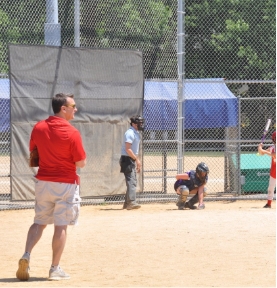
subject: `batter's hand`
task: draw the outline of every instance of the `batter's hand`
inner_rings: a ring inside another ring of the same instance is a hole
[[[260,143],[258,146],[258,153],[261,155],[265,154],[262,152],[264,152],[262,146],[263,148],[263,143]]]

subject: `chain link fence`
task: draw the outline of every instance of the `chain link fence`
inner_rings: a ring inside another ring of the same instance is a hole
[[[206,161],[211,170],[208,185],[209,193],[206,200],[229,199],[266,199],[270,165],[270,158],[266,156],[257,156],[257,146],[260,141],[266,120],[272,118],[272,123],[265,143],[266,147],[271,144],[270,135],[276,128],[276,24],[276,3],[272,0],[241,1],[219,0],[206,1],[182,0],[183,11],[178,11],[180,1],[162,0],[100,0],[96,1],[84,0],[47,0],[43,1],[3,0],[0,4],[1,31],[0,36],[0,187],[0,209],[21,209],[33,207],[33,202],[11,202],[10,176],[9,78],[8,44],[48,45],[89,48],[140,49],[143,53],[145,83],[162,82],[163,86],[152,87],[158,99],[146,98],[152,105],[144,107],[144,115],[149,125],[143,135],[143,192],[138,194],[138,200],[143,203],[173,201],[177,200],[173,189],[174,177],[178,170],[180,146],[183,156],[182,160],[184,171],[194,169],[199,161]],[[179,78],[178,71],[178,50],[177,31],[178,13],[183,13],[183,75],[185,91],[182,105],[184,124],[182,131],[178,127],[179,116],[178,112],[177,89],[172,95],[166,83],[177,83]],[[221,98],[225,94],[215,90],[197,88],[197,84],[207,84],[207,79],[216,85],[219,78],[235,98],[237,115],[232,115],[236,122],[229,125],[217,125],[217,121],[224,123],[229,107]],[[122,195],[108,196],[103,198],[83,199],[82,205],[93,204],[120,203],[124,200]],[[208,104],[210,108],[208,112],[202,106],[201,95],[205,94],[206,90],[210,91],[211,98]],[[185,88],[197,78],[192,95]],[[197,124],[200,118],[203,127]],[[57,13],[50,13],[57,8]],[[191,119],[188,124],[185,119]],[[206,120],[207,112],[210,117]]]

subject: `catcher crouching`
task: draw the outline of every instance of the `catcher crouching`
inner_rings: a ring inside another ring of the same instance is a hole
[[[203,162],[202,162],[197,165],[196,170],[191,170],[188,172],[176,175],[177,180],[174,185],[175,190],[178,195],[178,200],[176,204],[179,210],[184,210],[185,208],[190,209],[196,209],[200,210],[205,208],[204,199],[207,193],[206,185],[208,180],[209,169],[207,165]],[[189,194],[196,194],[188,201],[186,201]],[[199,202],[198,206],[194,205]]]

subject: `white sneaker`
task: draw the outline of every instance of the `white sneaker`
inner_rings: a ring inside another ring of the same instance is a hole
[[[52,280],[66,280],[70,279],[70,275],[64,272],[61,267],[58,267],[58,268],[54,270],[52,267],[49,271],[49,278],[47,279]]]
[[[19,261],[18,265],[19,265],[18,269],[16,273],[16,277],[20,280],[23,281],[27,281],[29,278],[29,267],[30,257],[29,255],[25,253]]]

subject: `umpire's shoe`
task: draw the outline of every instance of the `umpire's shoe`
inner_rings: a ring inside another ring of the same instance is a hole
[[[20,280],[23,281],[27,281],[29,278],[29,268],[30,256],[25,253],[19,261],[19,265],[18,269],[16,273],[16,277]]]
[[[136,203],[134,204],[130,204],[125,208],[128,210],[138,209],[141,208],[141,205],[140,205]]]

